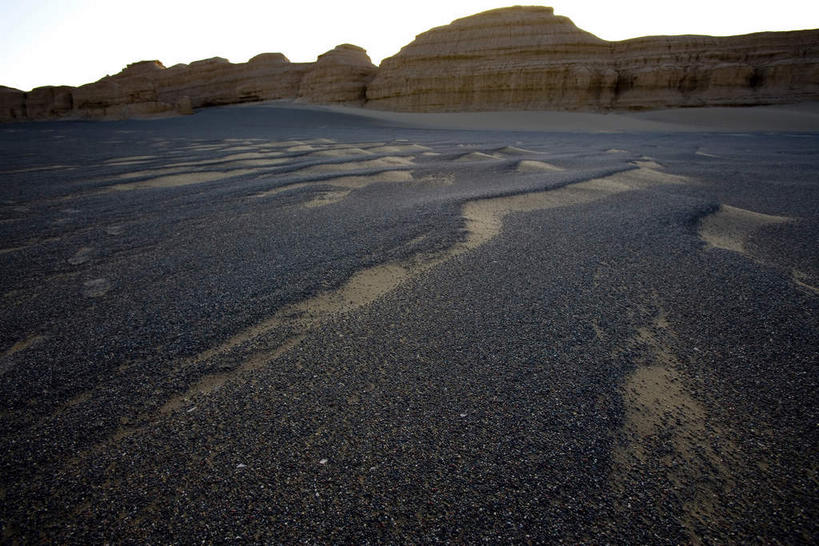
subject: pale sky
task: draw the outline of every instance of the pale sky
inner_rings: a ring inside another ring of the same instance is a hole
[[[81,85],[118,72],[132,61],[157,59],[167,66],[217,56],[241,63],[261,52],[282,52],[293,62],[314,61],[317,56],[344,42],[364,47],[376,65],[414,39],[415,35],[460,17],[495,8],[517,4],[554,6],[556,14],[570,17],[577,26],[609,41],[648,35],[673,34],[731,35],[762,31],[819,28],[819,2],[807,0],[689,0],[668,2],[659,0],[556,0],[543,2],[520,0],[349,0],[216,0],[0,0],[0,84],[25,90],[44,85]]]

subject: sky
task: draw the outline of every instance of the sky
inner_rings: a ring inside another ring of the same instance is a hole
[[[43,85],[81,85],[118,72],[133,61],[158,59],[166,66],[217,56],[241,63],[261,52],[283,52],[292,62],[308,62],[339,44],[351,43],[365,48],[375,64],[396,53],[419,33],[461,17],[496,8],[517,4],[554,6],[556,14],[570,17],[577,26],[609,41],[649,35],[682,34],[731,35],[762,31],[819,28],[819,2],[807,0],[691,0],[668,2],[657,0],[553,0],[549,1],[503,0],[247,0],[0,0],[0,85],[26,90]]]

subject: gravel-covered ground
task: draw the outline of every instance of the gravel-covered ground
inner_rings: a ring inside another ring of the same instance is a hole
[[[146,121],[37,123],[0,126],[0,516],[3,543],[309,542],[314,543],[540,542],[595,543],[815,543],[819,536],[817,399],[819,336],[819,133],[562,133],[432,130],[315,109],[269,104],[206,110],[185,118]]]

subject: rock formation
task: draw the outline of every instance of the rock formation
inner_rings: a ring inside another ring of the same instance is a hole
[[[554,16],[552,8],[516,7],[496,10],[458,20],[447,26],[435,28],[420,35],[394,57],[384,60],[378,74],[367,90],[368,106],[376,108],[415,111],[504,109],[513,110],[578,107],[596,99],[605,77],[615,80],[614,71],[609,74],[607,61],[608,43],[575,27],[568,18]]]
[[[635,109],[687,106],[767,104],[819,99],[819,31],[774,32],[722,38],[699,36],[650,37],[610,43],[577,28],[567,17],[555,16],[551,7],[515,7],[495,10],[464,18],[421,34],[395,56],[382,62],[378,74],[367,88],[367,107],[405,111],[430,111],[540,109],[601,110],[616,108]]]
[[[568,18],[554,15],[552,8],[519,6],[488,11],[427,31],[377,68],[363,49],[346,43],[320,56],[315,63],[292,63],[281,53],[264,53],[238,65],[218,57],[165,68],[159,61],[141,61],[127,66],[122,72],[80,87],[43,87],[27,92],[0,86],[0,121],[59,118],[122,118],[154,114],[192,112],[193,108],[274,99],[292,99],[315,103],[363,105],[372,108],[405,111],[454,111],[550,109],[577,110],[641,109],[689,106],[775,104],[819,99],[819,30],[760,33],[734,37],[657,36],[610,43],[576,27]]]
[[[0,86],[0,121],[18,121],[27,119],[25,103],[26,95],[23,91],[16,89],[3,86]]]
[[[25,94],[25,98],[26,116],[33,119],[40,119],[58,117],[65,115],[73,110],[73,87],[65,86],[46,86],[37,88]]]
[[[350,44],[343,44],[320,56],[315,64],[307,71],[302,80],[299,89],[298,97],[308,102],[321,103],[364,104],[367,86],[376,74],[377,68],[372,62],[364,49]]]

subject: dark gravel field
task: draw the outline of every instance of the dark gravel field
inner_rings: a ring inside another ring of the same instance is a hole
[[[465,542],[662,544],[697,543],[815,544],[819,537],[819,405],[819,133],[558,133],[429,129],[322,109],[267,104],[211,109],[183,118],[113,122],[66,122],[0,125],[0,519],[3,543],[408,543]]]

